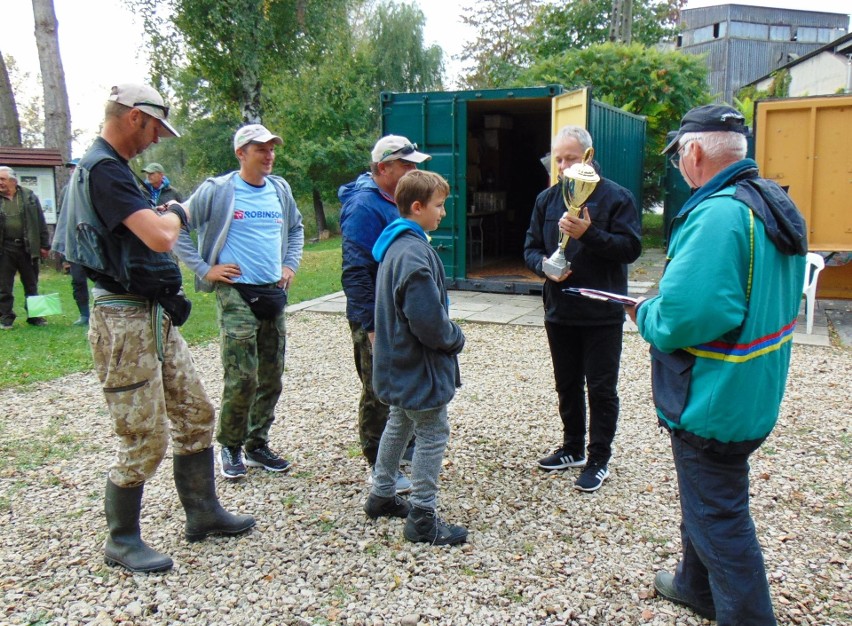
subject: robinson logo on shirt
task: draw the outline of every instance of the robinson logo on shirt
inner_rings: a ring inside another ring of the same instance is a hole
[[[282,212],[278,211],[248,210],[250,211],[240,210],[234,210],[234,220],[259,219],[272,219],[277,223],[281,223],[283,220]]]

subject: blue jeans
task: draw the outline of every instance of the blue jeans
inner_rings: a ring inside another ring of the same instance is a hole
[[[410,410],[395,406],[390,407],[388,420],[381,438],[374,474],[372,493],[381,497],[392,497],[395,493],[395,485],[401,459],[413,433],[417,439],[411,469],[412,492],[409,500],[412,505],[427,509],[435,509],[437,502],[438,481],[444,453],[449,438],[450,430],[447,414],[447,405],[433,409],[421,411]]]
[[[717,624],[721,626],[746,625],[763,626],[776,624],[762,555],[749,509],[748,454],[720,455],[698,449],[677,436],[672,434],[671,441],[680,494],[682,517],[681,529],[683,554],[674,576],[674,586],[678,592],[693,603],[707,608],[715,606]]]

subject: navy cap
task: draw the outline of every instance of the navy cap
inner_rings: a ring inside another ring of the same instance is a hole
[[[70,168],[72,167],[76,167],[79,163],[80,159],[79,158],[75,158],[70,160],[65,163],[65,166]]]
[[[692,109],[683,116],[679,130],[669,142],[661,154],[667,154],[677,147],[679,140],[684,134],[692,132],[735,132],[746,136],[750,133],[744,117],[738,110],[726,105],[705,105]],[[668,133],[667,141],[672,134]]]

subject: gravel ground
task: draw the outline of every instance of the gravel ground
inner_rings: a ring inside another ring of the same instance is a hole
[[[656,428],[651,404],[647,348],[637,335],[626,335],[620,386],[622,410],[610,477],[599,492],[585,495],[570,488],[577,472],[547,474],[533,469],[534,461],[560,441],[547,343],[542,328],[464,324],[468,342],[461,359],[464,385],[449,408],[453,428],[442,477],[439,508],[446,519],[470,528],[470,544],[460,548],[436,548],[404,542],[401,520],[369,521],[360,509],[367,494],[365,463],[359,455],[355,428],[356,382],[347,327],[341,316],[301,313],[291,316],[285,392],[272,433],[272,445],[295,463],[291,474],[283,476],[252,470],[242,483],[219,481],[220,498],[229,509],[255,513],[259,526],[247,536],[188,544],[182,537],[183,514],[174,491],[169,458],[146,488],[142,525],[144,538],[176,561],[173,572],[137,576],[103,565],[102,548],[106,532],[102,500],[105,470],[111,457],[108,416],[93,374],[75,375],[30,389],[3,392],[0,407],[3,454],[0,463],[1,622],[12,624],[357,624],[361,625],[472,624],[707,624],[689,611],[655,597],[652,584],[655,571],[674,567],[679,548],[677,491],[667,440]],[[848,624],[852,618],[850,499],[847,483],[850,454],[850,352],[844,349],[797,346],[779,427],[752,459],[752,508],[765,556],[779,624]],[[215,404],[219,401],[221,373],[217,345],[195,349],[195,356]]]

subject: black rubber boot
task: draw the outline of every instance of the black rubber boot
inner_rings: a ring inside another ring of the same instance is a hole
[[[371,493],[365,503],[364,508],[367,515],[372,519],[377,519],[380,517],[391,517],[406,518],[410,512],[411,506],[408,501],[396,495],[389,497],[381,497]]]
[[[157,572],[172,569],[173,563],[171,558],[152,549],[141,538],[139,522],[144,483],[136,487],[124,488],[117,486],[108,479],[105,496],[105,510],[109,531],[104,551],[106,564],[113,566],[118,565],[134,572]]]
[[[464,543],[467,539],[468,532],[464,527],[448,524],[439,517],[434,509],[426,509],[416,506],[412,506],[407,518],[404,530],[404,537],[409,541],[430,543],[434,545],[454,545]]]
[[[185,532],[187,540],[191,542],[200,541],[212,534],[236,535],[247,531],[255,526],[255,518],[250,515],[234,515],[224,510],[217,498],[215,488],[213,447],[198,453],[189,455],[174,455],[173,460],[174,478],[178,494],[186,514],[186,523]]]

